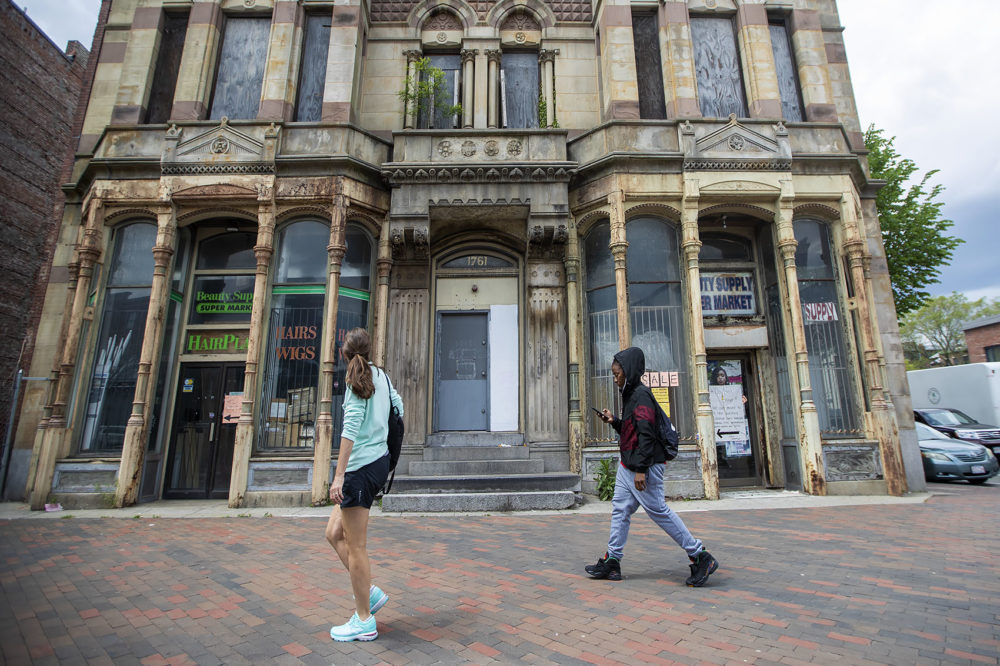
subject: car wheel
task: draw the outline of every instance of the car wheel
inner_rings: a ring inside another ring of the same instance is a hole
[[[985,483],[988,479],[986,478],[981,478],[979,479],[970,479],[967,481],[971,484],[977,485],[981,485]]]

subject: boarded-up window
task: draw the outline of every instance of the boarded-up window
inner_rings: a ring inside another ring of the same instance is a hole
[[[459,55],[432,55],[428,57],[431,66],[442,71],[443,75],[443,89],[437,91],[436,100],[430,99],[421,100],[418,118],[418,128],[450,129],[455,127],[458,119],[456,115],[449,115],[446,109],[459,104],[460,96],[460,74],[461,60]],[[422,80],[426,81],[426,74],[424,74]]]
[[[666,119],[663,78],[659,44],[659,31],[657,17],[652,14],[633,14],[632,21],[634,48],[637,71],[637,82],[639,101],[640,119]]]
[[[256,117],[259,109],[271,19],[251,17],[247,18],[227,18],[225,27],[210,114],[210,120],[225,117],[232,119],[252,119]]]
[[[743,118],[748,116],[742,79],[741,69],[733,21],[727,18],[692,17],[690,24],[694,51],[700,110],[703,116],[709,118],[727,118],[731,113]]]
[[[327,14],[313,14],[307,15],[298,96],[295,121],[320,121],[322,116],[322,105],[332,18]]]
[[[540,93],[538,57],[537,53],[503,53],[501,63],[502,113],[504,126],[511,128],[539,128],[538,113],[539,91]]]
[[[170,116],[189,15],[185,14],[167,14],[164,18],[163,31],[161,35],[145,122],[150,124],[167,122]]]
[[[778,81],[782,107],[782,117],[788,121],[803,121],[803,116],[798,73],[786,26],[783,22],[772,22],[769,27],[772,46]]]

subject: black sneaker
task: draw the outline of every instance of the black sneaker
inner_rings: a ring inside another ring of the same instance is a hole
[[[587,574],[596,579],[606,579],[614,581],[618,581],[622,580],[619,559],[611,557],[606,553],[604,557],[600,558],[595,565],[588,565],[584,568]]]
[[[691,576],[686,579],[686,585],[694,587],[702,587],[707,581],[709,576],[717,570],[719,565],[718,561],[709,553],[705,550],[701,550],[695,557],[689,557],[693,563],[690,566]]]

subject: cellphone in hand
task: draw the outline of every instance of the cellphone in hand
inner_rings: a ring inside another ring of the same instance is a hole
[[[593,407],[590,408],[597,414],[598,418],[602,420],[603,421],[605,421],[605,417],[602,411],[599,410]]]

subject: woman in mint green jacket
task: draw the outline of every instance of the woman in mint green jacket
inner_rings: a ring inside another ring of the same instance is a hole
[[[340,352],[347,363],[344,417],[339,454],[333,482],[330,489],[330,499],[335,503],[326,528],[326,537],[349,573],[354,594],[356,612],[347,623],[331,628],[331,637],[337,641],[372,640],[378,636],[374,615],[388,600],[388,595],[371,582],[370,564],[367,550],[367,531],[370,509],[377,495],[384,486],[389,474],[389,455],[387,441],[390,404],[403,414],[403,404],[385,372],[370,363],[370,337],[364,328],[354,328],[347,335]]]

